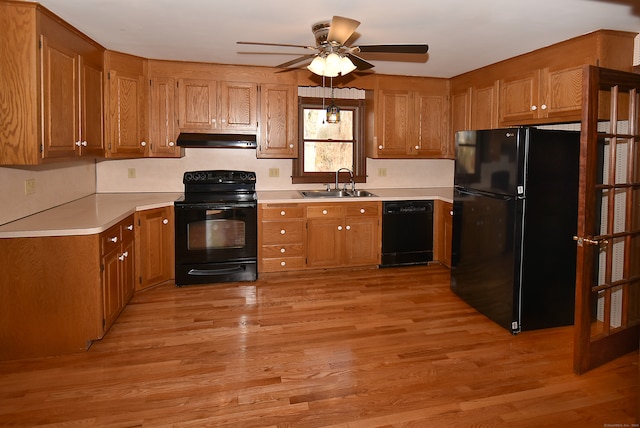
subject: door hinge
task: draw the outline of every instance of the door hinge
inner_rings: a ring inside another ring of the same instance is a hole
[[[139,276],[139,284],[142,284],[142,278],[143,277]]]
[[[40,153],[43,153],[44,151],[44,144],[41,144],[40,147]]]
[[[42,49],[43,45],[42,44],[42,40],[39,40],[38,43],[38,48],[41,49]]]
[[[107,319],[103,318],[102,323],[103,330],[105,328],[106,324],[106,320]]]
[[[100,267],[100,271],[103,272],[104,272],[105,268],[104,264],[101,264]]]
[[[110,80],[111,79],[110,74],[110,72],[107,72],[107,79]]]
[[[141,226],[141,221],[142,220],[138,219],[138,226]]]

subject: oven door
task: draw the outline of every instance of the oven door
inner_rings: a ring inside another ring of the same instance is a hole
[[[213,263],[235,261],[255,261],[257,257],[257,206],[255,202],[245,203],[181,203],[175,205],[175,234],[176,264],[188,264]]]

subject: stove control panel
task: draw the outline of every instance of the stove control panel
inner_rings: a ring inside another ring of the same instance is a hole
[[[196,183],[201,184],[228,183],[255,183],[256,179],[256,175],[255,172],[247,171],[221,170],[210,170],[208,171],[195,171],[185,172],[183,178],[183,184],[192,184]]]

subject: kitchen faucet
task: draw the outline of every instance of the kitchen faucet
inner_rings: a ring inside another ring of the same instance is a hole
[[[356,190],[355,189],[355,184],[353,176],[353,172],[350,169],[342,167],[344,168],[341,168],[336,171],[335,180],[335,189],[339,191],[339,173],[342,171],[346,171],[349,173],[350,177],[350,182],[352,191]],[[346,188],[346,184],[345,182],[345,186]]]

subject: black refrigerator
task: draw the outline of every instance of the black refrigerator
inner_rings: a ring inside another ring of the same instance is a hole
[[[471,306],[512,333],[574,324],[576,247],[573,237],[576,233],[579,168],[579,132],[544,130],[528,127],[462,132],[456,133],[456,154],[454,184],[451,290]]]

